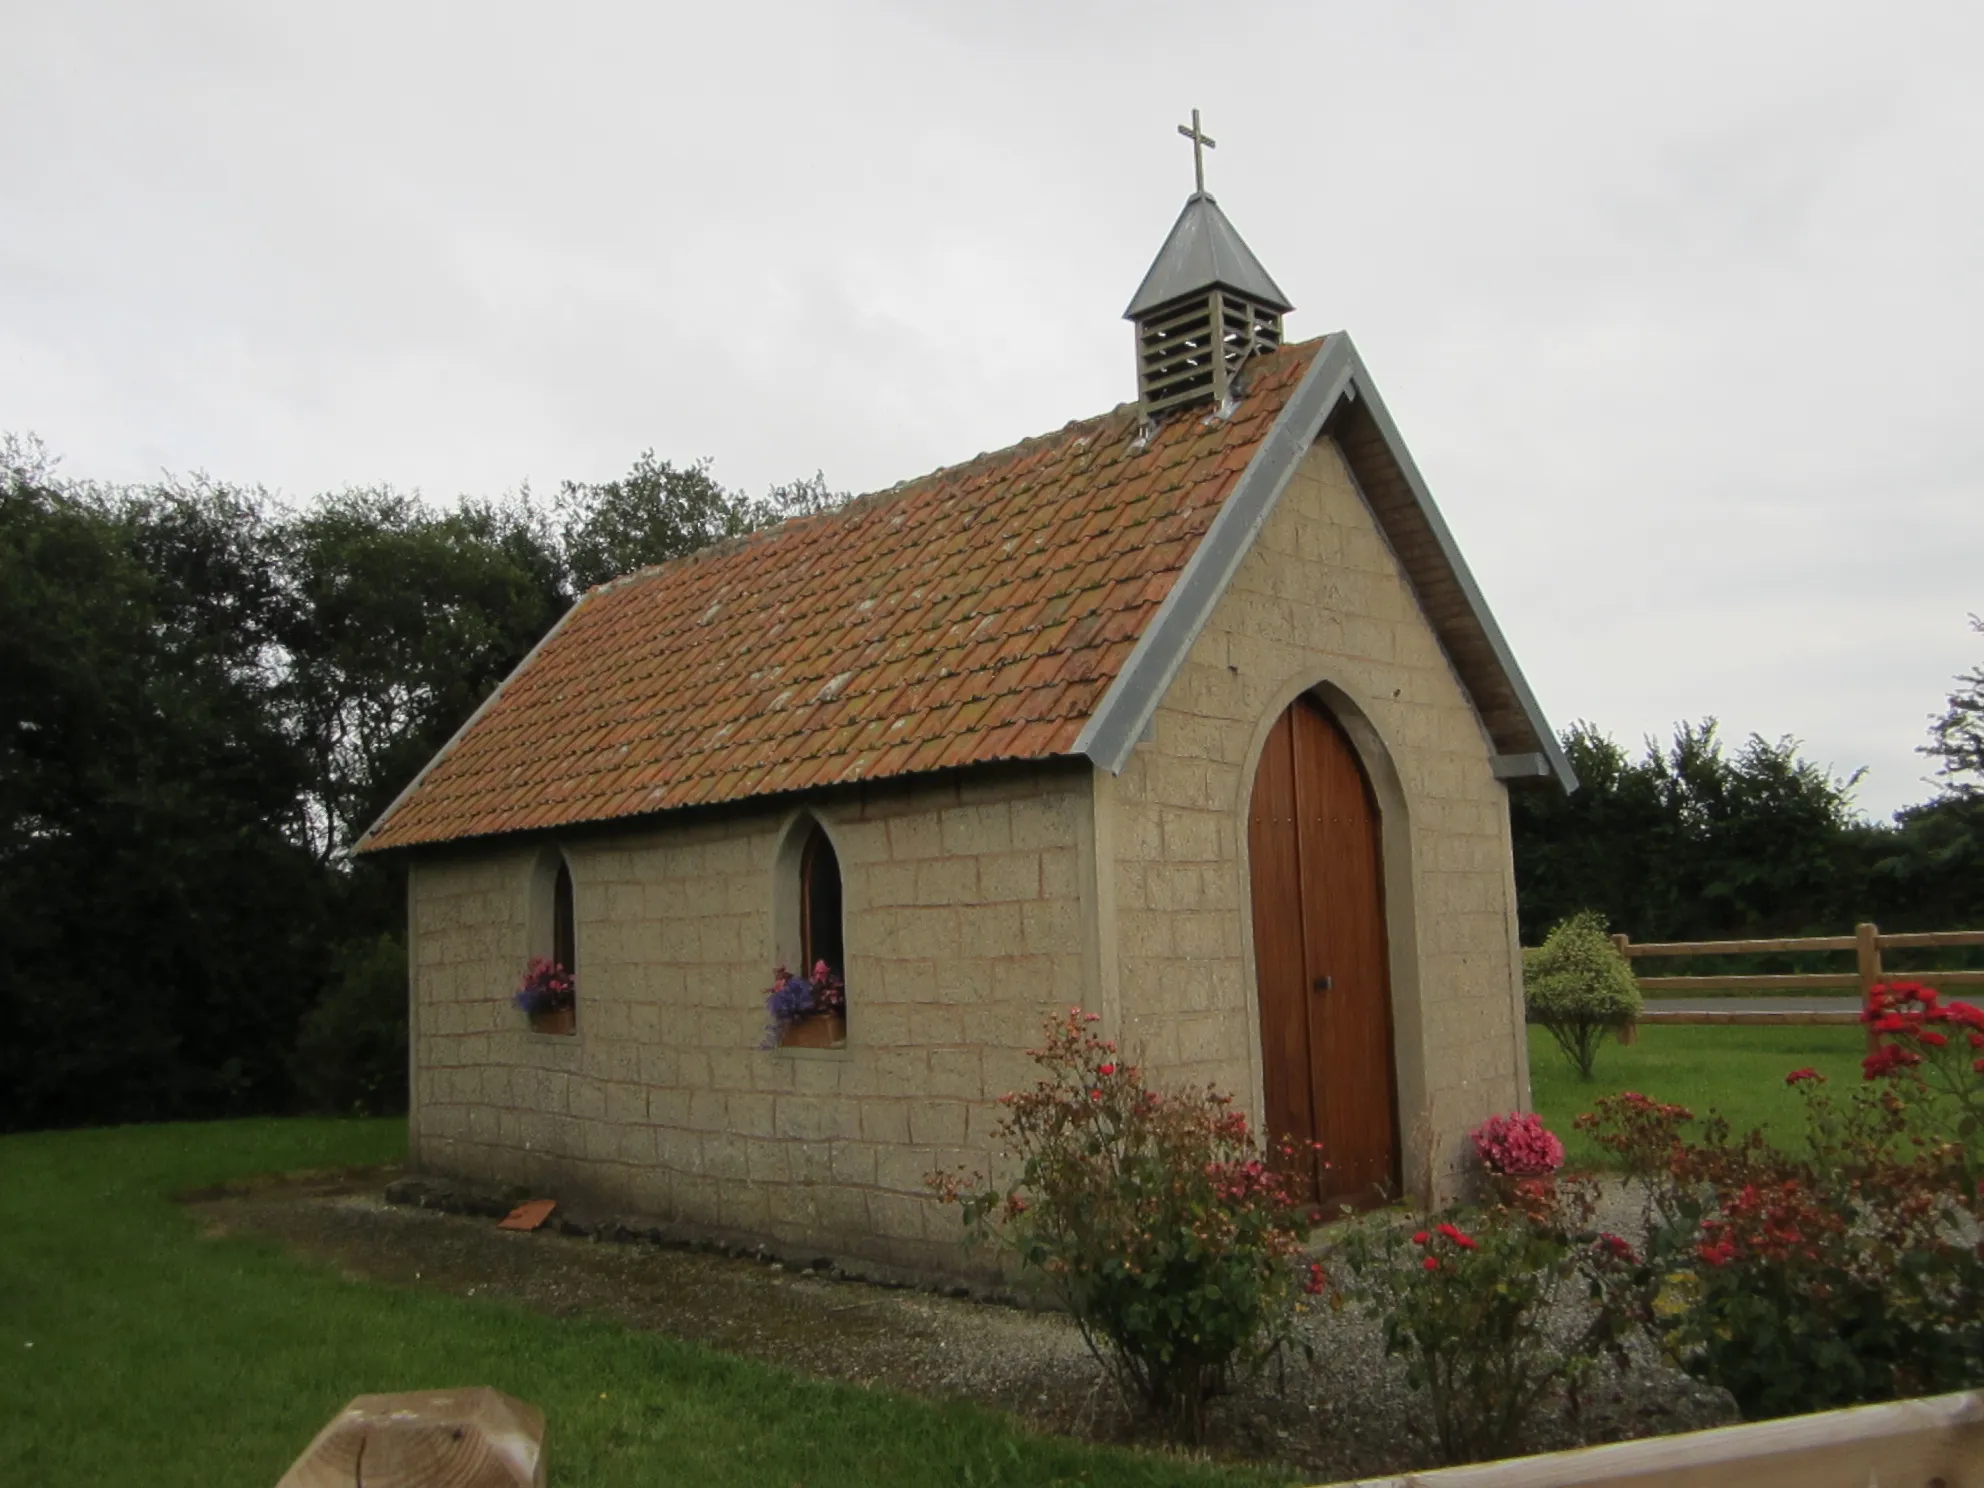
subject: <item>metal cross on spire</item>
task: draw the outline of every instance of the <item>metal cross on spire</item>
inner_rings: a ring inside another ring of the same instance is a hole
[[[1205,194],[1203,155],[1205,149],[1216,148],[1216,141],[1202,131],[1200,127],[1200,111],[1194,107],[1191,114],[1192,121],[1190,127],[1180,124],[1177,132],[1193,141],[1196,191],[1200,196]]]

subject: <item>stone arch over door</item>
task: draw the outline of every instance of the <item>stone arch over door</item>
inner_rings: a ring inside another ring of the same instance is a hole
[[[1387,912],[1386,826],[1379,796],[1349,728],[1313,691],[1297,695],[1271,724],[1256,765],[1247,810],[1249,876],[1264,1119],[1270,1136],[1321,1143],[1328,1166],[1315,1171],[1317,1197],[1327,1202],[1367,1203],[1400,1192],[1402,1172],[1397,1034],[1393,1019],[1392,934]]]

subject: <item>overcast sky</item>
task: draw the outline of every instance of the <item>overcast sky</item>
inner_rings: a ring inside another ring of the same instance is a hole
[[[1966,617],[1984,608],[1984,5],[1951,4],[1091,4],[223,4],[0,1],[0,430],[40,434],[70,475],[129,481],[196,471],[293,495],[386,482],[439,500],[618,475],[645,446],[752,490],[821,469],[836,488],[873,490],[1134,397],[1130,330],[1118,317],[1191,186],[1190,148],[1173,129],[1197,105],[1214,139],[1207,184],[1296,305],[1290,337],[1351,331],[1552,722],[1587,718],[1625,741],[1712,713],[1731,734],[1793,735],[1841,773],[1868,766],[1858,800],[1875,816],[1930,794],[1917,747],[1956,674],[1984,659]]]

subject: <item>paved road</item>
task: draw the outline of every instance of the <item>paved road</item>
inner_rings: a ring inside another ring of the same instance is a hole
[[[1661,1010],[1703,1012],[1759,1012],[1828,1011],[1857,1013],[1862,1005],[1857,995],[1842,996],[1726,997],[1668,997],[1643,999],[1647,1011]]]

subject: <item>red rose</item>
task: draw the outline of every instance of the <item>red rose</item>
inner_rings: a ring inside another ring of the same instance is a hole
[[[1863,1059],[1863,1073],[1866,1079],[1872,1080],[1892,1073],[1898,1069],[1921,1063],[1921,1056],[1916,1051],[1897,1045],[1887,1045]]]
[[[1601,1232],[1596,1241],[1596,1246],[1612,1256],[1630,1263],[1636,1263],[1638,1258],[1632,1247],[1623,1237],[1611,1232]]]
[[[1423,1268],[1428,1271],[1433,1271],[1438,1269],[1440,1264],[1437,1258],[1428,1255],[1423,1262]]]

